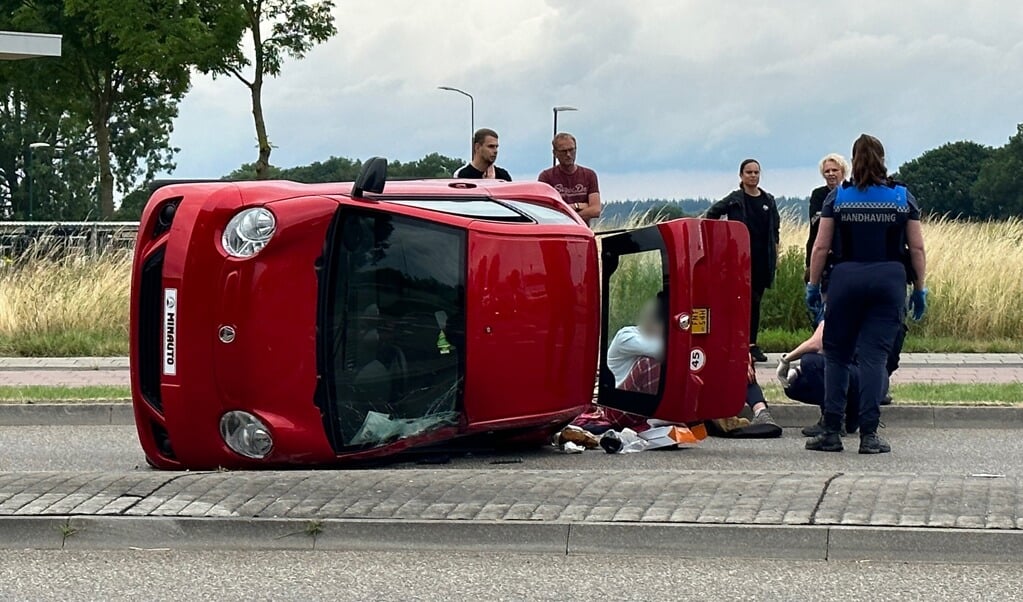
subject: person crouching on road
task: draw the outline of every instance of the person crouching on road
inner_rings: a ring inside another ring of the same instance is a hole
[[[824,322],[821,321],[811,336],[790,352],[783,355],[776,370],[777,376],[784,389],[784,393],[792,400],[818,406],[821,410],[821,416],[815,424],[803,428],[801,432],[805,437],[814,437],[824,433],[825,373],[825,357],[822,352],[822,345]],[[850,367],[849,387],[846,398],[844,432],[852,435],[859,429],[859,367],[855,364]],[[901,324],[886,365],[886,372],[889,378],[898,367],[899,359],[907,330],[905,326]],[[888,393],[891,378],[885,380],[884,389]]]
[[[806,442],[806,450],[842,452],[841,425],[854,355],[859,364],[860,454],[890,453],[890,445],[877,435],[888,358],[901,325],[906,307],[907,273],[904,254],[908,249],[914,280],[909,306],[915,320],[921,319],[926,311],[927,290],[925,286],[926,259],[918,204],[907,188],[889,177],[885,166],[883,145],[877,138],[863,133],[855,142],[852,151],[852,181],[839,186],[829,194],[823,205],[818,233],[813,248],[806,292],[806,307],[816,316],[822,309],[820,282],[829,250],[834,264],[830,277],[823,335],[823,347],[826,360],[825,383],[824,432]]]

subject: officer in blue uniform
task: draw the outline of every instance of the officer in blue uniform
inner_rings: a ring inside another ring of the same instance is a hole
[[[825,313],[823,348],[826,359],[824,421],[823,433],[807,441],[806,449],[818,451],[843,451],[840,431],[849,383],[850,367],[855,357],[859,366],[860,454],[889,453],[890,445],[877,435],[881,402],[884,392],[887,359],[902,325],[906,304],[906,284],[914,284],[908,307],[916,320],[922,319],[926,308],[927,290],[925,286],[926,260],[918,205],[907,188],[889,178],[885,167],[883,146],[877,138],[863,134],[854,143],[852,155],[852,181],[839,186],[828,195],[822,208],[819,231],[812,251],[809,279],[806,289],[807,308],[814,313],[821,310],[820,280],[830,250],[832,264]]]

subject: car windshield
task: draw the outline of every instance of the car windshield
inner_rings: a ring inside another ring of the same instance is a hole
[[[336,449],[376,447],[445,427],[459,424],[464,361],[464,321],[466,265],[466,234],[463,230],[418,219],[381,212],[341,208],[328,249],[325,304],[326,342],[326,399],[321,401]]]
[[[530,223],[530,219],[506,206],[491,200],[477,199],[452,200],[440,199],[394,199],[388,201],[397,204],[406,205],[451,214],[494,221]]]

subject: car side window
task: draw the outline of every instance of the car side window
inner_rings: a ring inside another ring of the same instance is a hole
[[[618,256],[618,266],[609,277],[608,300],[608,328],[609,340],[606,352],[606,361],[615,378],[615,389],[655,395],[659,392],[666,340],[665,326],[667,306],[664,294],[661,252],[656,249]]]
[[[351,211],[344,215],[337,234],[344,238],[336,246],[333,305],[331,309],[333,350],[332,368],[337,437],[343,447],[374,447],[446,426],[459,424],[464,358],[464,323],[466,264],[466,233],[459,229],[409,217],[368,211]]]
[[[668,348],[667,323],[669,304],[669,273],[665,243],[658,229],[655,225],[601,238],[602,309],[601,322],[602,351],[598,381],[598,400],[601,405],[645,416],[654,416],[661,401],[666,382],[667,367],[673,359]]]

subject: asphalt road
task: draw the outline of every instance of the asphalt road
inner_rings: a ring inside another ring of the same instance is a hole
[[[167,551],[67,552],[12,551],[0,553],[0,598],[32,600],[413,600],[627,600],[692,599],[735,600],[957,600],[1015,600],[1023,586],[1023,567],[1005,566],[708,560],[684,560],[664,557],[435,554],[413,553],[255,552],[171,552]]]
[[[708,439],[695,448],[669,451],[651,451],[634,454],[610,456],[598,450],[575,455],[558,454],[553,448],[512,452],[465,455],[435,455],[432,459],[447,463],[425,464],[410,461],[393,464],[394,469],[433,466],[439,469],[477,468],[506,469],[562,469],[601,470],[613,467],[661,470],[726,470],[859,472],[973,474],[981,473],[1023,476],[1023,431],[1010,429],[959,429],[893,428],[882,431],[893,445],[893,453],[879,456],[862,456],[856,453],[858,437],[845,438],[847,449],[843,454],[810,452],[803,450],[803,439],[796,430],[787,430],[783,438],[775,440],[738,440]],[[132,426],[51,426],[47,427],[0,427],[0,471],[107,471],[148,470]]]

